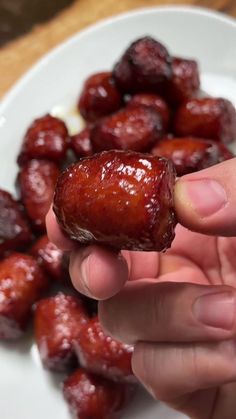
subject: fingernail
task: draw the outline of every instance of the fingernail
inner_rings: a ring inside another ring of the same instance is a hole
[[[212,215],[217,212],[226,205],[227,201],[227,196],[225,191],[221,184],[214,180],[206,179],[197,180],[185,181],[182,182],[182,187],[184,187],[184,191],[186,196],[189,203],[196,212],[202,217],[206,217]]]
[[[236,303],[234,294],[230,292],[222,292],[224,293],[207,294],[200,297],[196,300],[193,306],[193,312],[196,319],[200,322],[208,326],[219,328],[227,330],[231,330],[233,326],[235,317],[235,307]]]

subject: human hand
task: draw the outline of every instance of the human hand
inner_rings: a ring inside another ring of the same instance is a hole
[[[236,333],[236,293],[235,289],[236,261],[235,254],[236,246],[236,192],[234,187],[236,179],[235,167],[236,158],[200,172],[185,176],[178,181],[175,190],[175,202],[177,214],[181,223],[197,233],[192,232],[181,226],[177,227],[175,240],[171,249],[164,254],[133,252],[124,251],[120,254],[95,246],[80,249],[62,235],[52,214],[48,216],[48,229],[51,240],[61,247],[71,250],[70,273],[74,286],[81,292],[101,300],[99,307],[100,318],[106,330],[117,338],[129,343],[134,343],[133,367],[134,372],[147,389],[157,398],[195,419],[234,419],[236,410],[236,403],[234,394],[236,390],[236,344],[234,340]],[[211,234],[216,236],[207,236],[198,233]]]

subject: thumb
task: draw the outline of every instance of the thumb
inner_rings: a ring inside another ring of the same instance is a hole
[[[188,175],[184,176],[177,181],[175,189],[175,206],[178,219],[180,223],[191,230],[205,234],[227,236],[236,236],[236,158],[235,158],[204,170]]]

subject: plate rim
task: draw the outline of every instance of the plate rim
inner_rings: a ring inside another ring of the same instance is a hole
[[[78,42],[82,41],[84,37],[104,27],[105,28],[111,24],[137,16],[147,15],[154,13],[179,13],[189,15],[193,15],[201,17],[208,17],[212,20],[227,24],[233,27],[236,33],[236,19],[225,15],[217,11],[213,11],[207,8],[192,6],[179,5],[173,6],[167,5],[165,6],[144,7],[135,9],[131,11],[120,13],[116,15],[102,19],[95,23],[89,25],[70,36],[62,42],[61,42],[45,54],[39,59],[25,72],[21,76],[5,94],[2,99],[0,105],[0,132],[1,130],[1,119],[2,117],[4,122],[4,113],[13,102],[15,97],[24,93],[24,89],[28,82],[38,75],[45,66],[65,48],[72,46]],[[40,369],[42,371],[41,366]]]
[[[236,18],[224,14],[218,11],[210,10],[212,9],[197,6],[175,5],[162,5],[164,6],[144,7],[138,8],[133,10],[120,13],[100,20],[87,26],[83,29],[77,32],[60,43],[47,52],[32,65],[13,85],[5,94],[2,99],[0,105],[0,121],[4,116],[4,111],[12,101],[17,94],[22,90],[29,80],[33,78],[36,73],[41,71],[42,68],[47,65],[50,60],[61,52],[65,48],[70,45],[72,45],[82,38],[93,32],[98,30],[102,27],[105,27],[121,20],[128,19],[137,16],[158,13],[183,13],[207,17],[211,19],[225,23],[231,26],[236,30]]]

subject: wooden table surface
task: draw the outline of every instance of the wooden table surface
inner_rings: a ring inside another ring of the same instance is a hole
[[[24,72],[44,54],[73,34],[85,27],[103,18],[133,9],[144,7],[170,4],[174,5],[181,4],[195,5],[214,9],[230,15],[236,17],[236,0],[174,0],[91,0],[76,0],[73,4],[64,10],[51,20],[41,25],[34,27],[32,31],[9,43],[0,49],[0,97],[2,97]]]

